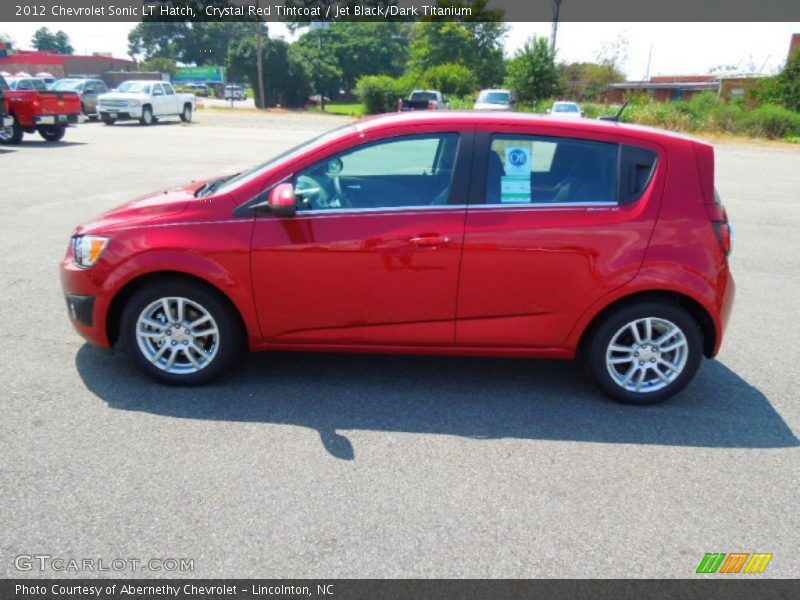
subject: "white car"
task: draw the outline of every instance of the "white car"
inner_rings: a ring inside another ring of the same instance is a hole
[[[119,120],[138,119],[142,125],[149,125],[155,122],[158,118],[170,116],[178,116],[183,122],[190,122],[196,106],[196,99],[194,94],[176,92],[170,83],[158,80],[127,81],[111,92],[98,96],[98,113],[101,120],[110,125]]]
[[[574,102],[564,101],[559,101],[554,103],[548,112],[552,115],[564,118],[580,118],[584,116],[584,112],[580,108],[578,104]]]
[[[480,92],[474,105],[473,109],[480,111],[504,111],[511,110],[515,102],[512,93],[506,89],[487,89]]]
[[[247,94],[245,90],[240,86],[236,85],[227,85],[225,89],[224,98],[227,100],[233,99],[234,100],[247,100]]]

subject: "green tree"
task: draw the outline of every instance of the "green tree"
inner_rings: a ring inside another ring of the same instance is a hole
[[[324,29],[305,32],[296,43],[309,56],[327,55],[333,58],[336,67],[341,73],[341,78],[337,87],[343,87],[347,90],[355,89],[356,80],[366,75],[386,74],[392,76],[399,76],[404,70],[408,54],[410,28],[408,23],[388,22],[337,22]],[[332,64],[328,64],[326,77],[332,75]]]
[[[265,38],[263,52],[265,100],[256,96],[256,105],[260,108],[279,105],[289,107],[302,107],[312,91],[310,77],[304,58],[297,48],[280,39]],[[230,44],[226,64],[230,80],[247,80],[257,93],[258,88],[257,57],[257,44],[254,36],[243,38]]]
[[[520,101],[532,102],[551,97],[557,93],[559,80],[555,62],[555,57],[546,38],[534,36],[526,42],[523,48],[508,62],[507,71],[506,85],[517,93]]]
[[[13,50],[15,43],[12,37],[6,33],[0,31],[0,42],[5,44],[7,50]]]
[[[473,9],[471,17],[459,21],[447,20],[443,17],[437,17],[417,24],[414,28],[409,55],[408,68],[409,72],[420,74],[435,66],[450,63],[462,64],[472,70],[476,75],[480,85],[486,87],[500,83],[504,75],[503,39],[507,31],[507,26],[501,22],[503,12],[486,8],[488,0],[442,0],[438,4],[443,7],[469,7]]]
[[[199,65],[223,65],[228,55],[228,48],[231,42],[254,34],[254,22],[212,21],[184,22],[180,21],[145,21],[134,26],[128,36],[128,45],[129,53],[132,57],[147,60],[157,57],[165,57],[184,63],[193,63]]]
[[[294,50],[302,59],[308,72],[312,89],[316,92],[332,98],[338,96],[343,74],[336,58],[333,54],[313,45],[302,45],[294,44]]]
[[[139,69],[142,71],[165,73],[169,74],[171,77],[175,77],[177,73],[177,67],[175,61],[171,58],[160,56],[156,56],[139,64]]]
[[[777,86],[784,105],[788,108],[796,111],[800,111],[800,49],[796,49],[790,57],[777,79]]]
[[[610,84],[625,81],[625,74],[615,68],[595,63],[579,62],[580,63],[562,64],[557,67],[560,81],[560,87],[568,93],[570,98],[581,101],[585,100],[599,102],[603,100]]]
[[[477,78],[471,70],[463,65],[450,63],[435,66],[429,69],[423,74],[422,81],[423,86],[441,91],[444,95],[449,95],[464,96],[476,91],[479,86]]]
[[[40,27],[34,34],[31,41],[31,45],[37,50],[43,51],[47,50],[61,54],[71,54],[75,51],[66,33],[60,30],[54,33],[45,27]]]

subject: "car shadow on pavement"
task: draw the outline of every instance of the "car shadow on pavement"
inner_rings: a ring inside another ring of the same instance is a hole
[[[125,355],[112,353],[85,344],[76,355],[77,369],[87,388],[114,409],[145,412],[176,418],[300,425],[317,430],[328,453],[349,461],[356,455],[350,441],[337,431],[354,429],[455,435],[481,439],[503,438],[730,448],[783,448],[800,446],[800,441],[763,394],[719,361],[705,361],[697,377],[681,395],[661,405],[641,407],[620,405],[607,399],[590,384],[572,361],[299,353],[269,353],[248,355],[232,374],[206,387],[178,388],[159,385],[137,372]]]
[[[23,139],[21,143],[16,147],[24,147],[26,150],[31,149],[53,149],[66,148],[72,146],[77,146],[86,145],[86,142],[67,141],[63,140],[55,142],[49,142],[42,139],[37,139],[32,137],[29,139]]]

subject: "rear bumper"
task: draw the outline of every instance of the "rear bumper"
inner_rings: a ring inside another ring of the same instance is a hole
[[[45,125],[68,125],[77,124],[79,120],[79,113],[74,114],[52,114],[34,115],[34,122],[36,126]]]
[[[715,346],[713,350],[712,356],[716,356],[720,349],[731,315],[735,298],[736,288],[735,282],[732,275],[729,270],[726,270],[726,275],[724,284],[725,288],[721,296],[721,300],[719,312],[719,318],[718,333]]]

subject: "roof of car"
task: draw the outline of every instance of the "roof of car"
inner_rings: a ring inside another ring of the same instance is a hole
[[[643,126],[598,119],[571,119],[548,115],[502,111],[494,112],[472,111],[414,111],[382,114],[364,118],[356,122],[356,126],[363,131],[378,128],[407,125],[423,125],[440,123],[526,125],[532,125],[576,131],[627,134],[634,137],[654,139],[699,141],[694,138],[674,132]]]

